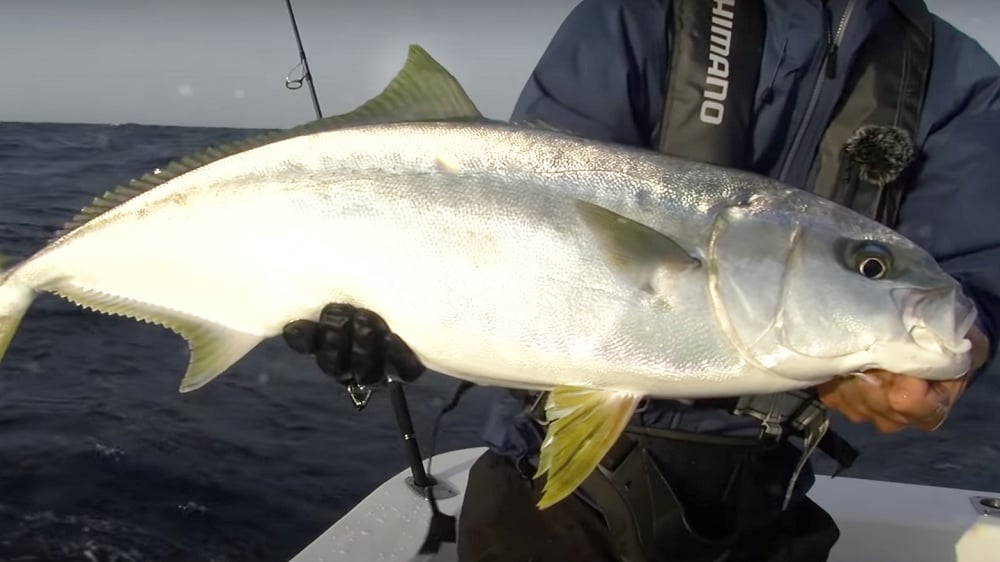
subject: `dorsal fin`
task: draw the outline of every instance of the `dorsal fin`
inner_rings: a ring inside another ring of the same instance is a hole
[[[308,134],[364,124],[416,121],[480,120],[484,118],[458,81],[423,49],[417,45],[411,45],[404,66],[381,93],[349,113],[315,120],[290,130],[296,135]]]
[[[382,92],[351,112],[318,119],[286,130],[276,131],[209,148],[203,152],[173,161],[164,167],[115,188],[96,198],[54,234],[52,240],[57,239],[107,211],[180,175],[232,155],[289,138],[360,125],[396,122],[465,120],[472,121],[484,119],[481,114],[457,80],[419,45],[410,45],[407,58],[403,66]]]

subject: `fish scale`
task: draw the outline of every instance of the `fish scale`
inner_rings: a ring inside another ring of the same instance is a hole
[[[166,326],[188,340],[192,356],[180,390],[190,392],[210,382],[291,321],[317,317],[325,303],[342,302],[377,311],[430,369],[475,383],[551,391],[546,405],[549,421],[537,476],[546,478],[542,509],[568,496],[589,474],[623,429],[640,399],[717,397],[798,389],[875,367],[936,380],[961,376],[969,367],[967,332],[976,312],[957,284],[921,249],[897,233],[843,207],[758,175],[673,158],[644,149],[592,141],[540,124],[511,124],[483,119],[453,77],[418,47],[412,47],[405,66],[384,92],[354,112],[221,147],[179,161],[111,191],[84,208],[42,250],[6,270],[0,279],[0,357],[37,292],[52,292],[89,309]],[[878,280],[864,276],[861,259],[884,260],[888,273]]]

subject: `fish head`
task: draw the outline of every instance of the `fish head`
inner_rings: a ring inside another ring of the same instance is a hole
[[[712,301],[717,321],[746,360],[785,378],[821,382],[834,376],[880,369],[931,380],[951,379],[964,375],[971,365],[971,343],[966,337],[977,316],[976,308],[958,282],[943,270],[929,253],[888,227],[826,201],[794,205],[788,202],[733,207],[718,216],[710,245]]]

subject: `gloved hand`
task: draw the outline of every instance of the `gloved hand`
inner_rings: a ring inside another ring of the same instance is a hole
[[[317,322],[303,319],[288,323],[283,330],[284,341],[294,350],[300,353],[313,354],[320,370],[344,385],[366,387],[387,382],[387,377],[408,382],[414,381],[425,371],[425,367],[405,343],[389,329],[385,321],[375,312],[346,304],[330,303],[323,308]]]

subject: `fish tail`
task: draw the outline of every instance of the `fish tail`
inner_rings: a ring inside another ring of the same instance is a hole
[[[14,269],[4,269],[4,262],[8,261],[0,257],[0,363],[3,358],[12,339],[18,328],[24,315],[34,299],[35,293],[30,287],[18,282],[16,278],[11,275]]]

